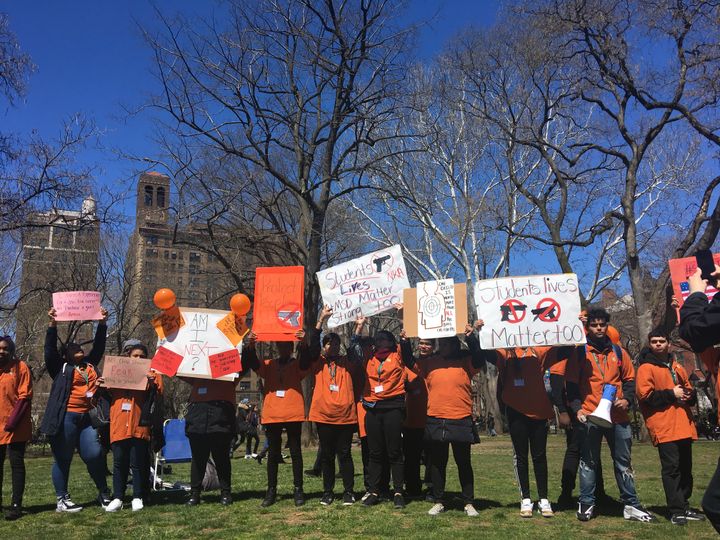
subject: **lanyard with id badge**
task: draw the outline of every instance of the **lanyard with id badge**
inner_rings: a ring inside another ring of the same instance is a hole
[[[533,350],[530,346],[523,351],[523,352],[519,358],[515,354],[514,360],[515,366],[514,373],[515,377],[513,377],[513,386],[517,388],[521,388],[525,386],[525,382],[523,377],[521,376],[522,372],[522,369],[519,362],[527,357],[527,352]]]
[[[85,385],[88,389],[85,394],[86,398],[90,399],[94,396],[94,392],[89,390],[89,374],[87,371],[87,366],[85,369],[81,369],[79,366],[75,366],[75,370],[80,374],[85,383]]]
[[[383,392],[384,391],[384,387],[381,383],[381,377],[383,369],[383,364],[384,364],[386,360],[381,360],[383,361],[379,361],[378,370],[377,368],[378,376],[378,383],[374,388],[374,392],[375,394],[379,394]]]
[[[333,361],[328,365],[329,375],[330,373],[331,382],[329,388],[331,392],[339,392],[339,386],[336,382],[337,365],[335,361]]]
[[[282,362],[278,361],[278,375],[280,386],[284,388],[284,370],[285,366]],[[280,398],[284,398],[286,393],[285,389],[279,389],[275,391],[276,397]]]

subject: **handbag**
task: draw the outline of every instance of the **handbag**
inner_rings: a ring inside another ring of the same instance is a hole
[[[110,401],[104,393],[103,395],[99,396],[95,406],[88,413],[92,427],[97,430],[101,430],[105,428],[109,428],[110,422]]]

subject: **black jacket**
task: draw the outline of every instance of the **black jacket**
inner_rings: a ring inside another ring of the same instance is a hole
[[[720,342],[720,294],[716,294],[710,303],[707,297],[703,292],[696,292],[687,297],[680,310],[680,322],[679,331],[681,338],[688,342],[695,352],[701,352]]]
[[[51,326],[47,328],[44,350],[44,357],[47,370],[53,381],[41,427],[41,431],[50,437],[59,433],[62,427],[69,397],[71,392],[75,366],[65,362],[57,348],[57,327]],[[106,341],[107,327],[105,323],[101,321],[98,325],[95,335],[91,352],[86,357],[86,363],[96,366],[104,354]]]
[[[642,402],[647,406],[653,409],[662,410],[670,406],[678,403],[677,399],[672,389],[655,390]],[[642,349],[638,356],[638,367],[647,363],[665,369],[670,370],[670,366],[664,363],[659,359],[647,347]],[[692,389],[691,398],[685,403],[689,406],[694,406],[697,401],[696,389]],[[674,360],[671,355],[671,361]]]

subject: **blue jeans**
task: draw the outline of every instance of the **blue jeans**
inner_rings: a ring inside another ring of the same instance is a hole
[[[138,438],[129,438],[111,443],[113,455],[113,498],[122,499],[124,498],[129,470],[132,469],[133,498],[144,498],[144,478],[149,475],[148,460],[149,445],[148,441]]]
[[[600,450],[602,438],[606,436],[611,453],[616,481],[620,492],[620,499],[625,505],[636,506],[640,504],[635,487],[634,475],[631,463],[632,432],[629,423],[615,424],[608,428],[601,428],[588,422],[578,426],[579,432],[579,442],[581,459],[579,468],[580,490],[579,502],[588,505],[594,505],[595,501],[596,473],[597,465],[600,460]]]
[[[106,478],[106,465],[104,452],[99,442],[96,430],[91,426],[88,414],[84,413],[66,412],[62,428],[56,435],[49,437],[51,448],[55,461],[52,467],[52,479],[57,497],[63,497],[68,495],[68,484],[70,467],[75,449],[79,450],[80,457],[86,465],[89,473],[100,493],[106,493],[108,490]]]

